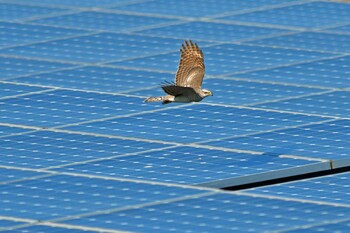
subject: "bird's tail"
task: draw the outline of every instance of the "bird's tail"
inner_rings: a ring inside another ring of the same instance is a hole
[[[172,102],[173,101],[169,100],[170,99],[166,97],[168,96],[161,96],[159,97],[150,97],[144,100],[144,102],[164,102],[161,104],[167,104]]]

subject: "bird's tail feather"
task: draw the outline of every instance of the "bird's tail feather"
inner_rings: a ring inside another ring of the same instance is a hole
[[[165,97],[163,96],[159,97],[150,97],[144,100],[144,102],[160,102],[165,100]]]
[[[150,97],[144,100],[144,102],[163,102],[163,104],[167,104],[172,102],[173,101],[169,100],[170,99],[166,97],[168,96],[161,96],[159,97]]]

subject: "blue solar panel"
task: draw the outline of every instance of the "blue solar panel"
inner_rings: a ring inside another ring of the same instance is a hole
[[[170,229],[173,232],[262,232],[281,231],[298,226],[300,227],[310,225],[326,223],[347,218],[350,213],[350,208],[290,201],[237,195],[219,194],[207,196],[163,204],[143,207],[143,208],[112,212],[105,214],[76,218],[76,219],[65,221],[66,223],[111,229],[117,229],[142,232],[169,232]],[[288,215],[281,215],[284,210],[288,210]]]
[[[229,193],[216,189],[230,186],[235,188],[252,187],[280,180],[293,179],[308,173],[340,172],[350,167],[349,74],[350,51],[349,36],[350,3],[335,1],[294,0],[138,0],[134,1],[120,0],[0,0],[0,132],[0,232],[153,232],[286,232],[331,231],[347,232],[349,227],[348,173],[325,176]],[[159,83],[173,80],[179,63],[181,42],[190,39],[197,43],[204,52],[206,72],[203,86],[215,94],[199,103],[177,104],[143,103],[146,97],[164,95]]]
[[[12,229],[8,231],[7,230],[1,231],[4,232],[24,233],[44,233],[48,232],[55,233],[63,233],[68,231],[71,233],[95,233],[99,231],[88,230],[84,229],[76,229],[65,226],[47,226],[39,225],[35,225],[33,226],[22,227],[18,228]]]
[[[325,88],[343,88],[350,87],[350,55],[342,57],[311,62],[302,63],[294,65],[262,70],[253,71],[235,75],[240,78],[258,80],[263,81],[293,84],[301,85],[314,86],[319,86]]]
[[[83,90],[90,90],[115,93],[127,93],[139,90],[145,90],[145,86],[148,85],[159,88],[161,81],[171,78],[175,76],[168,73],[156,72],[152,72],[133,70],[122,68],[94,66],[87,66],[71,69],[64,69],[59,71],[36,75],[32,75],[11,80],[9,81],[31,84],[68,88],[73,88]]]
[[[350,29],[350,25],[345,25],[347,26],[343,26],[332,28],[326,30],[328,31],[337,32],[349,34]]]
[[[90,1],[82,0],[73,0],[75,1],[67,0],[31,0],[31,4],[43,5],[56,6],[60,6],[75,7],[79,8],[90,7],[108,7],[118,5],[122,5],[129,2],[129,0],[88,0]],[[25,0],[11,0],[11,2],[23,3],[27,3],[27,1]]]
[[[72,64],[57,62],[45,61],[32,59],[16,58],[14,57],[0,56],[0,67],[2,71],[1,75],[0,80],[5,80],[21,76],[43,72],[52,71],[73,66]]]
[[[189,106],[148,113],[140,114],[133,116],[94,122],[64,127],[67,129],[76,131],[89,132],[129,137],[134,137],[180,143],[188,143],[242,135],[256,133],[276,129],[288,127],[325,120],[324,118],[313,116],[308,116],[275,112],[274,111],[256,110],[232,107],[205,105],[194,105]]]
[[[216,1],[196,0],[157,0],[153,1],[142,1],[138,3],[115,7],[115,9],[120,10],[133,12],[146,13],[150,13],[166,15],[174,16],[195,17],[202,17],[215,15],[219,15],[224,13],[241,11],[245,10],[249,10],[263,6],[267,6],[290,2],[294,2],[297,0],[259,0],[261,1],[247,0],[243,1],[237,0],[220,0]]]
[[[83,36],[66,39],[15,47],[0,50],[1,55],[2,54],[14,55],[37,58],[41,58],[55,60],[61,60],[82,63],[96,63],[123,60],[137,57],[150,55],[168,51],[177,51],[180,40],[141,36],[127,34],[101,33],[98,34],[94,33],[93,35]]]
[[[28,131],[30,130],[26,129],[14,127],[2,125],[0,125],[0,137],[8,136],[9,135],[16,134]]]
[[[49,40],[67,37],[86,33],[88,31],[82,30],[68,29],[62,28],[37,25],[18,23],[0,22],[1,35],[0,42],[0,47],[2,48],[10,46],[23,45],[21,44],[31,43],[44,40]]]
[[[347,118],[350,114],[350,102],[347,101],[350,99],[350,92],[346,91],[336,91],[334,92],[328,92],[328,93],[312,95],[295,99],[291,99],[272,103],[255,105],[256,107],[263,108],[275,109],[291,111],[299,112],[316,114],[326,116],[340,117]]]
[[[248,190],[249,193],[261,194],[265,195],[281,197],[288,198],[293,198],[304,199],[319,202],[332,203],[336,205],[350,206],[349,191],[350,185],[349,181],[350,177],[350,172],[340,173],[342,174],[331,175],[299,181],[292,182],[259,188]]]
[[[86,161],[105,158],[110,158],[142,152],[160,148],[167,146],[162,144],[126,140],[121,139],[92,136],[45,131],[40,131],[25,134],[0,138],[1,146],[0,144],[1,152],[0,165],[4,165],[31,168],[39,168],[52,167]]]
[[[277,66],[281,66],[286,64],[324,58],[332,56],[332,54],[298,50],[266,47],[231,44],[223,44],[221,45],[217,45],[205,48],[206,65],[207,75],[220,75],[246,71]],[[179,56],[178,52],[168,54],[151,56],[142,58],[134,59],[112,63],[116,65],[120,65],[128,67],[134,67],[148,69],[152,69],[170,71],[175,71],[178,63]]]
[[[252,38],[268,36],[277,35],[289,32],[290,31],[271,28],[250,26],[229,24],[225,23],[199,22],[188,22],[190,23],[178,24],[164,27],[160,27],[152,29],[146,29],[136,33],[141,34],[150,35],[165,36],[175,38],[191,38],[197,40],[204,40],[224,42],[233,41],[239,41],[246,40]]]
[[[7,21],[16,20],[24,20],[29,19],[34,17],[45,16],[50,15],[54,13],[64,12],[66,10],[59,8],[48,7],[38,6],[33,6],[18,4],[5,3],[1,3],[0,8],[0,19],[3,20],[9,20]]]
[[[49,92],[16,97],[0,100],[2,106],[0,118],[0,122],[6,123],[35,126],[46,127],[76,123],[104,118],[112,118],[123,115],[155,109],[157,107],[143,103],[141,98],[111,95],[98,93],[74,91],[58,90],[54,90]]]
[[[0,219],[0,229],[3,233],[3,229],[7,229],[5,228],[10,227],[23,224],[23,222],[14,221],[5,219]]]
[[[32,22],[43,24],[52,25],[58,26],[57,25],[70,27],[75,28],[91,29],[100,30],[108,30],[120,32],[120,31],[125,30],[127,31],[139,28],[139,27],[143,28],[149,26],[154,26],[170,22],[175,20],[161,18],[141,16],[122,14],[96,12],[90,11],[92,12],[84,12],[75,14],[59,16],[51,18],[46,18],[38,20]]]
[[[145,184],[138,182],[112,180],[97,178],[91,178],[66,175],[49,175],[45,177],[21,181],[0,186],[0,192],[1,198],[0,202],[1,206],[0,214],[16,218],[25,218],[43,220],[47,220],[94,212],[125,208],[164,200],[168,200],[198,195],[207,191],[197,189],[173,187],[153,184]]]
[[[0,183],[5,184],[5,183],[17,181],[26,179],[34,177],[37,177],[45,175],[45,173],[41,172],[26,170],[21,170],[5,168],[0,168],[1,173],[0,174]],[[1,223],[0,225],[1,227]]]
[[[9,97],[19,95],[24,95],[28,94],[32,92],[38,92],[46,90],[49,90],[47,89],[35,86],[31,86],[18,84],[0,83],[0,87],[2,91],[1,93],[0,91],[0,99],[8,98]]]
[[[315,1],[315,2],[300,4],[273,9],[263,10],[255,12],[244,14],[229,16],[222,18],[228,20],[241,21],[245,22],[269,24],[280,26],[286,26],[304,28],[322,28],[327,27],[336,26],[340,23],[343,23],[350,20],[350,16],[349,13],[350,9],[350,5],[345,3],[329,2]]]
[[[350,136],[349,132],[350,122],[349,120],[337,120],[323,123],[311,124],[310,125],[275,131],[257,134],[249,136],[231,138],[205,143],[214,146],[247,150],[252,150],[269,153],[272,152],[280,154],[286,154],[310,157],[315,158],[330,159],[335,161],[339,160],[343,162],[335,164],[339,167],[349,166],[350,161],[349,156],[350,149],[349,144]]]
[[[108,159],[102,159],[70,166],[63,166],[54,170],[78,173],[116,177],[185,184],[194,184],[202,186],[218,187],[222,188],[232,184],[236,185],[262,181],[269,177],[268,179],[284,177],[294,172],[298,174],[305,169],[309,171],[319,171],[329,169],[329,164],[318,161],[285,158],[281,158],[277,156],[241,153],[202,148],[188,147],[177,147],[160,150],[155,150],[143,153],[133,156],[125,156]]]
[[[301,33],[271,38],[259,40],[252,42],[247,42],[250,43],[264,45],[283,47],[302,49],[309,50],[318,51],[331,52],[339,54],[349,54],[350,50],[350,35],[342,34],[336,34],[316,32],[303,32]],[[330,40],[333,43],[329,43]]]

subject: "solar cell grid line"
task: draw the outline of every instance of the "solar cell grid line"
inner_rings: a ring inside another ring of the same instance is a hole
[[[290,182],[269,186],[250,189],[243,191],[248,193],[282,197],[286,198],[290,198],[305,199],[315,201],[332,203],[335,205],[341,205],[350,207],[349,195],[350,197],[349,187],[350,171],[342,173],[313,178]]]
[[[348,76],[349,72],[350,55],[340,56],[341,57],[321,59],[317,61],[311,61],[280,67],[263,69],[254,71],[243,72],[235,75],[235,77],[247,79],[276,82],[290,83],[300,85],[304,85],[312,87],[316,87],[343,88],[349,87],[350,83]],[[337,66],[337,70],[333,68]]]
[[[348,172],[229,193],[218,188],[263,182],[314,172],[342,171],[350,166],[350,120],[348,116],[350,87],[349,82],[349,3],[319,0],[100,0],[12,0],[0,0],[0,70],[0,169],[0,232],[36,233],[41,232],[186,232],[265,232],[348,231],[350,219],[350,204],[348,200]],[[179,57],[179,48],[184,39],[191,39],[203,48],[207,75],[203,87],[213,90],[214,97],[199,103],[162,105],[143,103],[144,97],[163,93],[158,84],[164,80],[172,80],[177,69]]]
[[[308,112],[315,114],[319,114],[324,116],[328,116],[339,117],[344,119],[349,118],[349,102],[348,102],[350,95],[350,91],[333,91],[317,94],[312,94],[308,96],[302,97],[292,98],[284,100],[276,101],[272,101],[268,103],[254,104],[254,106],[263,108],[282,109],[289,110],[287,111],[303,112],[307,113]]]
[[[51,15],[57,13],[61,13],[66,11],[68,9],[54,7],[30,6],[23,4],[16,4],[4,2],[2,2],[0,6],[0,12],[2,12],[0,19],[4,21],[23,20],[36,16]]]
[[[2,31],[2,36],[0,40],[0,47],[3,48],[16,45],[17,46],[35,42],[44,41],[60,38],[68,37],[74,35],[85,34],[89,32],[85,30],[68,29],[52,26],[44,26],[25,23],[13,22],[0,22],[0,27]]]
[[[123,156],[116,156],[113,158],[104,158],[70,164],[64,164],[60,166],[49,168],[50,170],[76,173],[100,175],[108,177],[120,177],[156,181],[220,188],[236,185],[240,185],[244,184],[290,176],[297,174],[327,170],[330,169],[330,162],[326,160],[318,160],[309,158],[303,159],[281,157],[268,154],[253,154],[240,152],[233,152],[212,148],[190,147],[179,146],[175,147],[169,147],[157,150],[145,151],[136,155],[131,154]]]
[[[76,36],[69,39],[56,40],[42,43],[35,43],[25,46],[21,46],[5,49],[0,49],[0,54],[14,55],[37,58],[42,58],[54,60],[62,60],[71,62],[96,63],[105,63],[113,61],[119,61],[127,59],[147,56],[157,54],[164,52],[178,51],[178,45],[183,42],[178,39],[165,38],[118,33],[102,32],[95,32],[91,35],[85,36]]]
[[[238,0],[231,1],[225,0],[221,0],[216,2],[204,1],[197,1],[193,0],[187,1],[182,0],[178,1],[174,0],[169,1],[161,0],[155,1],[146,1],[138,3],[129,4],[124,6],[118,6],[113,9],[122,10],[128,12],[137,12],[150,14],[165,15],[175,15],[177,16],[197,18],[202,17],[213,17],[216,15],[224,15],[230,12],[236,12],[238,13],[246,11],[255,11],[260,8],[274,8],[275,6],[292,4],[298,3],[298,1],[292,0],[285,0],[277,1],[273,0],[261,1],[256,1],[248,0],[243,2]],[[198,9],[195,11],[191,10],[193,9]]]
[[[13,78],[20,77],[24,75],[35,74],[43,72],[54,71],[69,68],[77,65],[65,62],[59,62],[47,61],[39,59],[34,59],[18,57],[15,57],[0,55],[0,66],[2,69],[2,73],[0,77],[1,80],[5,80]]]
[[[119,211],[103,214],[91,216],[73,218],[64,222],[70,224],[82,224],[95,227],[115,228],[134,231],[149,232],[156,230],[158,232],[169,232],[169,228],[174,232],[209,232],[230,232],[234,231],[245,232],[265,232],[282,231],[291,227],[296,226],[302,227],[313,224],[326,223],[330,221],[344,220],[349,212],[349,208],[332,206],[323,204],[317,204],[292,200],[284,200],[255,197],[237,194],[236,195],[230,194],[219,193],[207,196],[151,206],[132,210]],[[226,218],[229,214],[230,218]],[[283,210],[288,210],[288,213]]]
[[[2,92],[0,94],[0,99],[3,99],[8,98],[14,96],[20,96],[27,95],[32,93],[36,93],[49,90],[49,89],[44,88],[35,86],[18,84],[19,83],[14,84],[10,84],[2,81],[0,81],[0,87],[2,90]]]
[[[340,34],[321,32],[307,32],[309,31],[295,34],[276,37],[253,41],[245,42],[248,44],[252,43],[256,45],[258,44],[263,45],[274,46],[283,48],[302,49],[307,49],[313,51],[325,52],[339,54],[350,55],[349,42],[350,35],[344,34]],[[328,43],[325,41],[332,41],[332,43]]]
[[[217,75],[232,74],[236,72],[250,71],[254,69],[282,66],[292,63],[300,62],[332,57],[339,55],[334,53],[320,52],[305,50],[300,50],[284,48],[279,48],[249,44],[245,45],[246,44],[224,43],[226,44],[210,45],[204,50],[205,55],[206,73],[209,75]],[[156,55],[141,58],[137,58],[108,63],[112,65],[118,65],[128,67],[136,67],[144,69],[152,69],[156,67],[159,70],[164,70],[173,71],[178,62],[178,52],[172,52],[172,53]]]
[[[163,111],[145,113],[129,117],[122,117],[115,119],[96,121],[85,124],[77,124],[72,126],[64,127],[63,129],[76,131],[89,132],[130,137],[143,138],[181,143],[190,143],[203,141],[211,139],[217,139],[249,134],[277,129],[293,127],[293,126],[307,124],[313,122],[328,121],[332,119],[326,117],[286,113],[282,113],[277,111],[269,111],[261,109],[252,109],[239,107],[212,105],[206,105],[194,104],[175,109],[167,109]],[[179,109],[183,111],[179,115]],[[210,112],[210,117],[206,114]],[[172,120],[170,124],[169,116]],[[206,129],[204,132],[203,127]]]
[[[156,35],[161,37],[178,38],[180,39],[185,38],[191,38],[194,40],[199,41],[228,42],[240,42],[249,40],[259,38],[273,37],[277,35],[292,33],[291,31],[287,30],[264,27],[248,26],[231,23],[208,20],[204,22],[202,21],[187,22],[183,22],[172,25],[157,27],[149,29],[136,30],[132,33],[136,34],[147,35]]]
[[[73,67],[56,71],[41,73],[37,74],[22,76],[8,80],[10,82],[17,82],[34,85],[53,86],[63,88],[83,90],[115,93],[122,94],[137,90],[149,89],[160,86],[160,82],[167,76],[172,77],[173,73],[170,74],[165,72],[145,71],[134,69],[119,68],[117,67],[101,65],[95,65],[91,66],[87,66]]]
[[[147,206],[165,202],[173,202],[179,200],[184,200],[190,198],[209,195],[216,191],[202,188],[194,189],[189,186],[178,186],[139,181],[137,180],[128,181],[119,179],[112,179],[104,177],[80,176],[69,174],[53,174],[49,176],[36,178],[15,182],[0,186],[0,191],[3,198],[0,200],[2,205],[1,214],[6,216],[42,220],[62,220],[67,219],[73,216],[87,216],[114,211],[119,211],[125,209],[133,209],[139,206]],[[20,209],[16,209],[17,203],[22,203]]]
[[[331,159],[334,168],[337,168],[349,166],[349,151],[350,149],[348,143],[349,133],[349,120],[335,120],[327,122],[311,124],[307,126],[296,127],[283,130],[277,130],[273,132],[267,132],[244,137],[237,137],[229,139],[218,140],[206,143],[207,145],[239,149],[248,149],[263,152],[273,152],[281,154],[290,154],[300,156],[304,156],[316,158]]]
[[[69,125],[73,123],[94,121],[98,119],[111,119],[118,118],[124,115],[127,116],[131,114],[136,115],[153,111],[155,112],[167,110],[158,106],[154,106],[148,105],[142,102],[142,98],[130,96],[91,92],[83,91],[74,91],[61,89],[39,94],[34,94],[20,97],[9,98],[2,100],[3,107],[0,111],[2,113],[0,121],[15,124],[22,124],[32,126],[39,126],[50,127],[62,125]],[[175,105],[170,108],[176,108],[181,107],[180,105]]]
[[[264,24],[292,26],[308,29],[320,29],[341,23],[350,19],[348,12],[350,8],[349,4],[336,2],[315,1],[309,2],[305,1],[304,4],[300,4],[289,6],[272,9],[263,10],[259,10],[255,12],[244,14],[227,16],[223,19],[230,20],[248,22],[258,22]]]
[[[102,159],[115,158],[123,155],[138,154],[169,147],[171,145],[122,139],[97,136],[64,133],[42,130],[40,131],[28,132],[21,134],[0,138],[1,143],[0,147],[1,151],[0,165],[9,166],[14,166],[26,168],[46,168],[55,167],[66,164],[71,164],[80,163],[84,161],[92,161]]]
[[[130,0],[88,0],[90,1],[82,0],[78,0],[74,1],[68,0],[34,0],[29,3],[25,0],[3,0],[4,2],[8,1],[16,3],[20,3],[25,4],[43,6],[60,7],[65,6],[63,7],[76,8],[81,8],[83,9],[87,7],[98,7],[109,8],[113,6],[115,7],[119,5],[125,5],[130,4]],[[148,0],[137,0],[139,2],[146,1]]]

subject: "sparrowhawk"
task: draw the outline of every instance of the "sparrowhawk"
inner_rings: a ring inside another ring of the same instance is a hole
[[[161,102],[164,104],[168,104],[172,102],[198,102],[208,96],[212,96],[213,95],[211,91],[202,88],[202,82],[204,77],[205,69],[203,51],[199,48],[197,44],[190,40],[185,42],[180,50],[181,56],[175,80],[175,82],[164,82],[161,87],[167,95],[159,97],[151,97],[146,99],[145,102]]]

